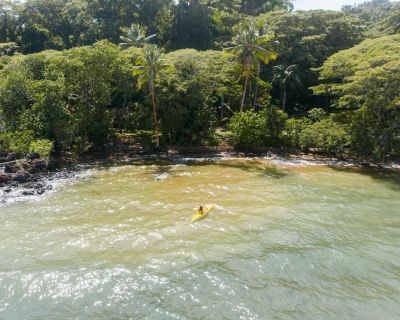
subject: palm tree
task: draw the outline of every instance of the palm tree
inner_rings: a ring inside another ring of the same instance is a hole
[[[283,65],[278,65],[273,68],[274,72],[273,82],[278,82],[283,91],[283,96],[282,109],[284,112],[286,108],[287,96],[287,91],[289,86],[293,84],[301,84],[301,81],[298,75],[297,70],[297,65],[291,65],[287,67]]]
[[[125,35],[120,37],[123,42],[123,43],[118,44],[122,47],[126,47],[125,48],[134,46],[137,47],[142,47],[156,36],[155,34],[146,37],[147,28],[139,24],[132,24],[129,29],[125,32]]]
[[[242,66],[242,72],[245,79],[243,94],[240,110],[240,112],[244,112],[244,106],[249,84],[249,79],[254,69],[258,77],[260,70],[260,63],[262,62],[266,64],[270,61],[276,59],[277,54],[270,49],[262,47],[273,38],[273,36],[261,34],[261,31],[259,25],[256,21],[250,21],[250,22],[239,25],[236,36],[233,39],[234,46],[229,48],[223,49],[227,52],[234,55]]]
[[[137,77],[137,83],[138,89],[140,89],[147,84],[150,96],[152,106],[153,118],[153,123],[156,136],[156,147],[158,148],[160,144],[159,128],[158,123],[156,100],[156,83],[160,74],[164,72],[172,71],[173,66],[166,63],[164,56],[156,45],[148,45],[150,44],[144,46],[140,55],[136,60],[136,65],[133,71],[133,75]]]

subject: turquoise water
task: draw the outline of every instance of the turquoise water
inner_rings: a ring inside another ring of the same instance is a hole
[[[204,161],[179,164],[160,163],[156,164],[142,163],[90,170],[90,177],[74,184],[66,184],[57,192],[35,200],[0,207],[0,319],[400,319],[400,173],[386,172],[274,163],[266,160],[223,160],[212,162]],[[206,219],[194,224],[189,223],[195,206],[215,202],[216,208]]]

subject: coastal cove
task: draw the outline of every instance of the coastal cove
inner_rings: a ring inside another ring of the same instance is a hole
[[[35,319],[45,317],[50,309],[54,318],[73,318],[78,314],[88,318],[105,319],[117,314],[121,317],[148,317],[154,319],[202,319],[214,314],[229,318],[263,319],[267,317],[290,317],[294,319],[319,319],[322,313],[325,319],[336,319],[338,315],[356,315],[364,319],[394,319],[400,316],[398,306],[400,302],[400,262],[398,254],[400,222],[398,215],[400,203],[400,172],[369,168],[316,161],[260,158],[225,158],[178,157],[168,160],[132,159],[124,163],[93,166],[79,170],[80,178],[66,181],[50,193],[36,199],[0,205],[0,232],[5,239],[0,245],[0,318]],[[195,224],[189,222],[195,206],[213,202],[216,207],[209,217]]]
[[[0,320],[400,320],[400,0],[306,1],[312,10],[298,10],[298,0],[0,0]],[[344,4],[340,10],[319,10],[335,2]]]

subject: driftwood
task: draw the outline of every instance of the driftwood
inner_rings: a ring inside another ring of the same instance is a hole
[[[14,164],[18,162],[18,160],[12,160],[14,161],[2,162],[0,160],[0,166],[4,166]]]

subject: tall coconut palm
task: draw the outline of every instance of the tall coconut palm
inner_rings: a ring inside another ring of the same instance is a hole
[[[254,69],[258,77],[259,74],[261,61],[266,64],[272,60],[276,59],[277,54],[269,48],[266,48],[266,44],[272,40],[273,36],[261,34],[261,30],[258,23],[256,21],[252,21],[239,25],[236,36],[233,39],[234,46],[223,50],[228,53],[233,54],[242,66],[242,72],[245,79],[243,94],[240,110],[243,113],[250,77],[252,72]]]
[[[278,83],[281,88],[283,92],[282,105],[282,109],[284,112],[286,108],[287,98],[287,92],[289,87],[296,84],[301,86],[301,81],[298,75],[297,69],[297,65],[291,65],[287,67],[283,65],[278,65],[273,68],[274,75],[273,80],[273,82]]]
[[[139,90],[145,85],[147,85],[151,101],[153,116],[153,124],[156,136],[156,147],[158,148],[160,144],[160,140],[158,120],[157,114],[156,95],[156,83],[161,73],[166,72],[173,70],[173,66],[166,63],[164,56],[156,45],[145,45],[139,57],[137,58],[133,72],[133,75],[137,77],[137,85]]]
[[[125,35],[120,37],[123,42],[123,43],[118,44],[122,47],[126,48],[134,46],[135,47],[142,47],[146,44],[156,36],[155,34],[148,36],[146,36],[147,31],[146,27],[139,24],[132,24],[129,29],[126,30]]]

